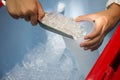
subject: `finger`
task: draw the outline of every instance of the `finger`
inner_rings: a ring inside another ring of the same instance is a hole
[[[74,20],[77,22],[84,20],[88,20],[92,21],[94,17],[94,15],[93,14],[89,14],[87,15],[79,16]]]
[[[93,44],[98,44],[99,40],[100,40],[99,37],[96,37],[96,38],[89,40],[86,41],[82,43],[80,43],[80,47],[89,47],[95,45]]]
[[[7,1],[6,2],[6,6],[7,10],[11,17],[15,18],[16,19],[20,18],[18,17],[20,16],[16,15],[16,11],[17,13],[16,9],[17,5],[15,4],[14,4],[13,0],[11,3],[10,0],[9,0]]]
[[[96,28],[94,28],[94,29],[91,33],[87,34],[84,38],[85,40],[90,39],[92,39],[98,36],[99,35],[101,30],[99,30]]]
[[[96,22],[95,21],[95,26],[93,31],[89,34],[88,34],[84,37],[85,41],[87,39],[92,39],[100,35],[101,35],[102,29],[102,27],[103,25]]]
[[[19,19],[19,16],[15,14],[11,14],[10,12],[10,15],[15,19]]]
[[[26,8],[22,9],[22,10],[21,14],[22,12],[21,16],[22,14],[21,18],[23,18],[27,21],[30,21],[31,20],[31,16],[35,14],[34,12],[36,11],[32,10],[34,11],[30,10],[26,10]]]
[[[26,17],[22,14],[19,14],[19,18],[24,18]]]
[[[91,51],[97,50],[100,46],[102,43],[102,42],[98,44],[96,44],[93,46],[92,46],[88,48],[92,50]]]
[[[85,47],[82,49],[86,50],[90,50],[93,51],[99,48],[100,44],[96,44],[90,47]]]
[[[103,41],[103,38],[100,42],[99,40],[99,43],[93,45],[93,46],[88,47],[86,48],[91,49],[91,51],[93,51],[99,48]]]
[[[30,19],[31,23],[33,26],[37,24],[37,14],[34,14],[30,16]]]
[[[82,16],[80,16],[75,19],[76,22],[78,22],[82,20],[87,20],[88,19],[86,15]]]
[[[38,8],[38,20],[41,21],[41,20],[45,15],[45,13],[39,1],[38,2],[37,4]]]
[[[28,16],[26,17],[25,18],[26,21],[30,21],[30,16]]]
[[[8,9],[8,12],[10,15],[11,16],[15,19],[18,19],[19,17],[18,12],[17,11],[13,9],[14,10]]]

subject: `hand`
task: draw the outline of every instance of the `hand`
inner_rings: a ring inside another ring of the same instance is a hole
[[[84,39],[88,41],[86,41],[79,44],[81,45],[79,46],[84,47],[85,50],[91,49],[91,51],[98,49],[99,47],[102,43],[104,39],[104,38],[109,31],[113,28],[116,23],[120,18],[120,11],[117,12],[116,9],[120,10],[118,9],[120,9],[120,5],[119,8],[116,8],[114,5],[114,9],[112,8],[111,10],[111,8],[107,10],[92,14],[85,15],[83,16],[78,16],[80,17],[76,18],[76,21],[86,20],[90,20],[94,21],[95,25],[94,30],[93,32],[85,36]]]
[[[14,18],[16,19],[20,18],[24,18],[26,21],[30,21],[32,25],[36,25],[38,20],[40,21],[44,15],[45,14],[39,1],[40,0],[6,0],[6,6],[10,15]]]

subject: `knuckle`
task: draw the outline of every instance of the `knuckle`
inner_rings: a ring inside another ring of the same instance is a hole
[[[30,7],[29,10],[31,13],[36,14],[37,13],[37,9],[35,5],[34,5]]]
[[[22,11],[22,14],[25,18],[27,16],[29,12],[27,11]]]
[[[9,13],[13,18],[18,19],[19,17],[19,15],[13,11],[10,11]]]
[[[25,16],[29,14],[27,13],[31,12],[27,9],[22,9],[21,12],[21,14]]]
[[[16,15],[14,10],[9,10],[9,12],[8,10],[9,14],[13,16],[14,15]]]
[[[36,8],[31,8],[31,7],[25,10],[22,10],[22,15],[26,16],[30,16],[34,14],[37,14],[37,12]]]

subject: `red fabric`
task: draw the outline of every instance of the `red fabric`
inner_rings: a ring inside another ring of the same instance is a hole
[[[1,1],[1,0],[0,1],[0,7],[4,6],[3,5]]]
[[[85,80],[120,80],[120,23],[119,25],[112,37],[105,48],[104,49],[102,53],[95,64],[92,69],[88,75]]]

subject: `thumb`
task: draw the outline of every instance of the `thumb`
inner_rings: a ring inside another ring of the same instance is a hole
[[[41,20],[45,15],[45,13],[40,2],[38,0],[37,4],[38,8],[38,20],[41,21]]]
[[[85,16],[79,16],[74,20],[77,22],[85,20],[90,20],[89,16],[87,15],[83,15]]]

